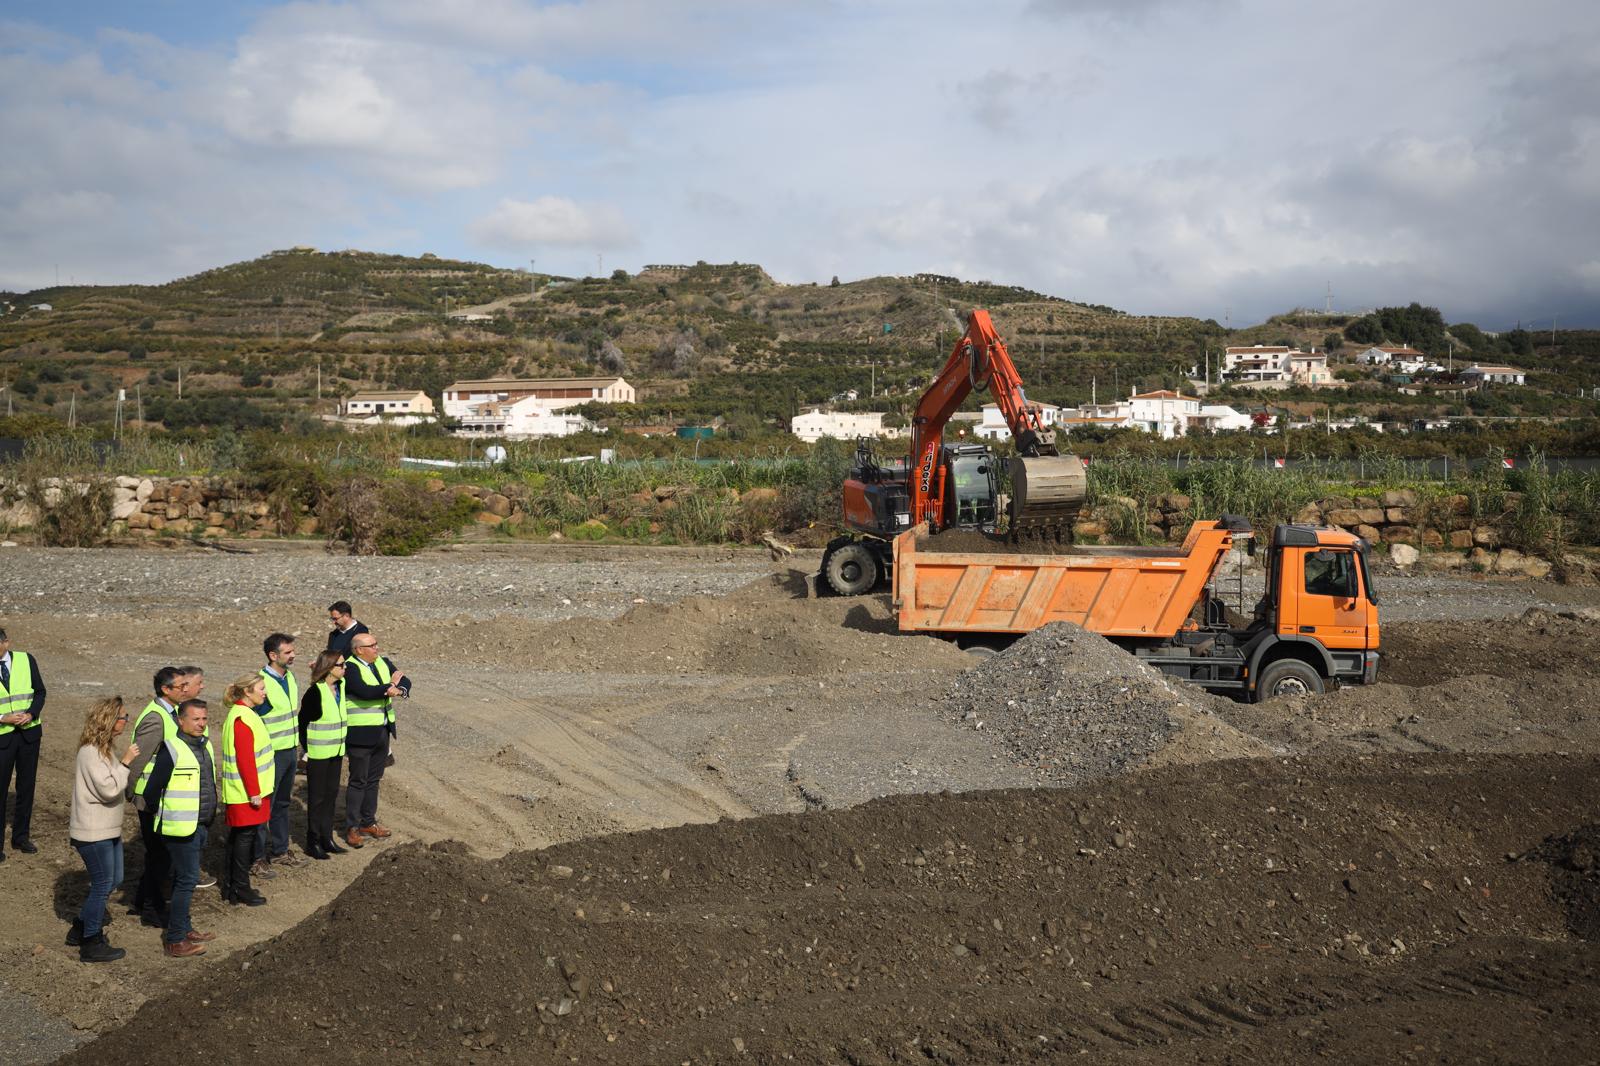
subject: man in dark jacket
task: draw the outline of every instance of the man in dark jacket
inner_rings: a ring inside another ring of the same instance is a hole
[[[346,795],[346,843],[359,849],[364,843],[363,837],[381,839],[392,835],[376,819],[380,783],[389,755],[390,740],[396,733],[392,700],[409,697],[412,681],[396,668],[392,660],[380,656],[376,638],[368,632],[353,638],[343,682],[347,701],[346,755],[349,767]]]
[[[164,937],[164,952],[170,957],[187,957],[205,953],[205,943],[215,939],[215,933],[194,931],[190,918],[190,905],[200,872],[200,857],[207,841],[209,825],[218,809],[216,774],[207,733],[208,707],[204,700],[188,699],[177,707],[177,737],[161,744],[151,766],[151,773],[143,794],[148,808],[156,813],[175,877]],[[192,832],[178,836],[170,831],[185,813],[166,794],[175,769],[174,746],[182,744],[189,750],[198,769],[198,801],[189,800]]]
[[[346,656],[350,656],[352,642],[356,635],[369,633],[368,627],[353,617],[352,608],[349,602],[340,599],[328,607],[329,617],[333,628],[330,633],[326,650],[338,652]]]
[[[0,628],[0,861],[5,861],[3,848],[7,797],[14,772],[16,779],[16,797],[11,843],[18,852],[35,854],[39,849],[31,840],[31,819],[42,735],[41,717],[46,695],[45,685],[36,659],[27,653],[13,650],[5,630]]]

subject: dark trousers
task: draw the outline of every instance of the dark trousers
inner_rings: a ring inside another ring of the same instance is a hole
[[[257,826],[230,826],[226,843],[226,862],[223,881],[223,899],[229,899],[240,894],[248,896],[252,894],[250,874],[257,841]]]
[[[168,837],[166,841],[167,851],[171,858],[174,882],[164,940],[169,943],[182,942],[193,929],[190,919],[191,902],[200,874],[200,858],[208,837],[208,826],[202,825],[189,837]]]
[[[349,763],[349,775],[346,791],[346,831],[373,826],[376,822],[380,785],[389,751],[389,736],[383,733],[381,744],[374,746],[347,746],[347,756]]]
[[[335,807],[342,763],[341,758],[307,759],[307,844],[320,843],[331,840],[334,830]]]
[[[10,743],[0,749],[0,844],[3,840],[8,795],[13,774],[16,780],[16,798],[12,834],[13,842],[28,839],[30,835],[36,777],[40,754],[42,726],[35,728],[15,731],[6,738]]]
[[[292,748],[276,750],[274,754],[275,780],[269,821],[258,829],[259,839],[255,852],[256,858],[269,858],[287,853],[290,839],[290,809],[299,750]]]
[[[136,912],[151,909],[161,912],[167,910],[166,883],[172,869],[167,843],[168,839],[156,830],[153,824],[155,815],[154,811],[140,811],[139,816],[140,834],[145,854],[143,868],[134,900],[133,907]]]

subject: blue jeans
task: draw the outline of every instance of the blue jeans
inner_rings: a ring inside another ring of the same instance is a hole
[[[110,895],[122,883],[124,875],[124,861],[123,842],[120,837],[92,842],[73,841],[89,875],[90,890],[79,916],[83,926],[83,938],[86,942],[100,934]]]
[[[289,849],[290,827],[290,809],[298,756],[298,748],[288,748],[274,751],[275,780],[269,821],[258,829],[254,858],[265,859],[285,854]]]
[[[200,875],[200,859],[208,837],[208,828],[201,824],[190,837],[165,837],[165,843],[173,871],[174,883],[169,905],[168,920],[164,939],[168,943],[182,942],[193,929],[190,919],[191,900]]]

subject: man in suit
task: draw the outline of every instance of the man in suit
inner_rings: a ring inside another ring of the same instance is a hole
[[[340,600],[330,605],[328,609],[330,621],[333,627],[330,633],[326,650],[337,652],[348,657],[352,654],[352,642],[357,635],[369,633],[368,627],[354,618],[351,605],[348,601]]]
[[[34,854],[39,849],[30,839],[32,809],[42,736],[41,717],[46,695],[46,689],[36,660],[26,652],[14,651],[4,629],[0,627],[0,861],[5,860],[3,851],[6,805],[13,775],[16,779],[16,800],[12,825],[12,845],[19,853]]]

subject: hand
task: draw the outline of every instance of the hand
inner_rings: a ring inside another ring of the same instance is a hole
[[[249,805],[254,809],[259,809],[263,802],[262,797],[257,796],[249,798]]]
[[[386,691],[386,695],[392,697],[402,695],[403,690],[394,685],[390,685]]]
[[[16,726],[25,724],[32,717],[26,712],[13,712],[0,717],[0,722]]]
[[[140,755],[140,748],[135,744],[130,744],[121,760],[122,765],[129,766]]]
[[[396,683],[401,679],[406,677],[407,675],[403,672],[396,671],[392,676],[393,681]]]

